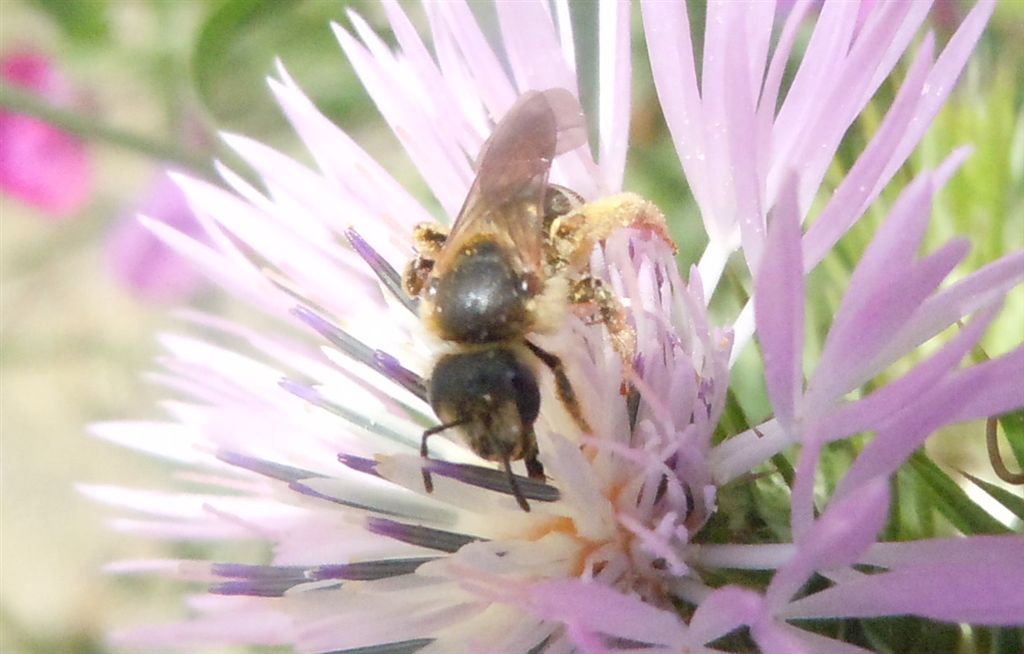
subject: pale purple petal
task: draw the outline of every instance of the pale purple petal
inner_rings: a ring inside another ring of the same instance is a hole
[[[872,565],[887,567],[892,569],[927,564],[955,566],[981,561],[1010,561],[1020,558],[1024,552],[1024,537],[1018,534],[1006,535],[980,536],[926,540],[911,542],[887,542],[874,544],[862,558],[861,562]]]
[[[432,95],[422,84],[413,72],[392,57],[385,59],[376,57],[369,47],[378,52],[385,48],[365,25],[360,32],[364,43],[359,42],[342,27],[335,25],[335,35],[367,91],[448,216],[454,217],[460,208],[473,177],[469,159],[457,144],[457,134],[446,133],[431,121],[438,110],[429,103]],[[409,107],[417,107],[418,111],[410,111]],[[395,84],[395,79],[402,80],[401,84]]]
[[[431,215],[378,163],[363,150],[347,135],[327,119],[299,89],[280,64],[278,70],[281,81],[269,80],[270,88],[293,127],[308,146],[315,160],[329,182],[345,189],[367,206],[376,207],[394,220],[404,221],[406,231],[416,223],[431,220]]]
[[[843,617],[848,618],[863,618],[896,615],[914,615],[936,620],[998,626],[1018,626],[1024,623],[1024,539],[1019,538],[1019,548],[1015,556],[986,560],[975,560],[953,564],[943,563],[908,566],[894,571],[864,576],[797,600],[784,609],[784,615],[790,619]]]
[[[912,312],[916,305],[906,305],[902,292],[928,291],[932,289],[903,288],[901,283],[916,254],[930,216],[931,200],[935,190],[932,175],[927,173],[915,180],[898,198],[887,219],[864,253],[851,278],[849,288],[834,318],[817,368],[809,383],[807,398],[808,406],[825,407],[863,380],[863,362],[875,354],[875,349],[894,328]],[[876,330],[873,339],[865,341],[863,331],[866,327]],[[896,325],[876,324],[879,319],[899,321]],[[903,316],[889,315],[892,309],[902,310]]]
[[[874,391],[865,397],[837,408],[818,426],[823,432],[823,438],[828,441],[877,428],[887,419],[914,402],[923,394],[930,391],[944,375],[951,371],[978,342],[999,311],[997,305],[983,311],[933,356],[917,365],[904,376]]]
[[[816,522],[797,542],[797,551],[789,562],[778,570],[770,583],[766,596],[768,602],[776,611],[787,602],[815,571],[846,566],[856,562],[874,541],[887,520],[889,505],[889,491],[888,478],[876,477],[859,488],[857,494],[843,499],[834,500]]]
[[[466,152],[477,152],[484,141],[481,134],[470,125],[477,122],[463,116],[464,103],[473,97],[463,92],[460,100],[422,41],[408,17],[395,0],[389,0],[383,4],[385,11],[401,50],[401,54],[408,60],[410,66],[430,91],[430,96],[436,107],[436,111],[432,115],[433,120],[440,122],[441,131],[457,135],[458,142]],[[360,18],[361,34],[368,31],[364,23]],[[349,14],[357,19],[356,14]]]
[[[733,40],[722,54],[725,68],[720,72],[726,90],[722,114],[727,125],[728,155],[735,199],[735,213],[748,266],[753,270],[758,270],[766,230],[762,183],[758,167],[760,156],[756,145],[764,140],[757,132],[758,126],[755,105],[757,89],[750,90],[751,85],[757,86],[762,74],[763,60],[760,67],[751,70],[746,39]],[[738,14],[739,6],[730,2],[732,20],[741,23],[748,14]],[[771,6],[766,3],[757,3],[755,7]],[[729,30],[733,33],[741,31],[735,27]],[[751,7],[743,10],[749,12]]]
[[[598,123],[600,138],[599,162],[603,171],[604,193],[615,192],[621,189],[624,174],[630,122],[631,98],[631,59],[630,4],[625,2],[602,2],[599,6],[599,100]]]
[[[802,360],[804,337],[804,280],[801,247],[800,217],[797,202],[797,178],[793,176],[772,216],[764,257],[757,274],[754,298],[757,329],[764,356],[766,382],[769,396],[777,418],[784,429],[791,429],[798,411],[797,403],[802,391]]]
[[[703,600],[690,621],[690,634],[693,639],[703,643],[715,640],[742,626],[752,624],[763,619],[766,614],[766,610],[762,596],[751,590],[735,586],[726,586],[716,590]]]
[[[504,47],[518,89],[522,91],[533,89],[540,90],[556,87],[565,88],[577,96],[576,72],[570,68],[562,56],[562,47],[547,3],[536,0],[525,0],[518,2],[496,4]]]
[[[142,224],[172,249],[180,254],[205,275],[228,291],[251,302],[256,306],[275,306],[273,302],[274,296],[267,293],[272,287],[262,279],[254,268],[247,269],[238,265],[230,256],[225,256],[224,250],[198,241],[158,221],[152,221],[142,215],[139,219]],[[206,229],[210,235],[210,228],[207,224]]]
[[[816,476],[824,443],[821,431],[814,428],[804,430],[801,441],[802,445],[795,471],[795,478],[792,486],[790,511],[793,540],[800,540],[813,525],[815,510],[814,500],[816,483]]]
[[[659,609],[636,598],[624,595],[603,585],[573,580],[563,580],[534,583],[529,586],[529,601],[533,611],[539,616],[581,626],[606,635],[630,639],[653,644],[679,644],[691,641],[686,625],[672,612]]]
[[[821,86],[815,90],[814,112],[800,128],[793,149],[788,155],[790,161],[801,162],[801,184],[800,203],[804,211],[808,208],[840,143],[845,132],[875,90],[869,88],[870,75],[877,67],[885,45],[891,41],[910,8],[910,3],[898,3],[885,4],[880,10],[879,20],[871,22],[857,36],[850,50],[843,59],[839,70],[830,71],[829,76],[821,80]],[[777,188],[785,172],[777,167],[769,172],[768,198],[774,197],[773,190]]]
[[[846,475],[840,482],[834,495],[836,499],[852,494],[859,494],[861,485],[876,477],[887,477],[895,472],[907,459],[935,430],[951,421],[960,403],[970,400],[972,395],[981,389],[975,388],[954,388],[948,384],[936,388],[899,414],[877,433],[873,440],[868,444],[850,467]]]
[[[847,351],[830,360],[822,359],[816,379],[831,372],[835,380],[830,383],[835,392],[844,393],[855,388],[874,376],[883,366],[874,365],[876,353],[891,342],[893,336],[920,305],[941,283],[967,253],[970,244],[965,240],[956,240],[948,243],[938,251],[920,261],[890,284],[875,287],[873,295],[850,322],[843,325],[844,331],[833,342],[837,348],[846,345]],[[836,374],[835,370],[843,370],[845,374]]]
[[[540,90],[557,87],[568,89],[575,97],[579,95],[576,73],[562,55],[563,45],[553,22],[548,3],[542,0],[523,0],[518,2],[496,4],[505,53],[519,91]],[[600,172],[587,146],[583,145],[554,161],[551,174],[552,181],[566,184],[586,198],[597,198],[602,186],[596,179]]]
[[[133,214],[137,213],[164,224],[182,234],[203,241],[206,233],[193,213],[181,189],[166,173],[161,173],[143,198],[137,210],[123,219],[111,235],[107,247],[112,271],[121,283],[142,299],[160,302],[175,302],[184,300],[198,290],[204,280],[198,270],[188,261],[141,224]]]
[[[792,148],[820,99],[817,91],[842,63],[844,55],[848,52],[853,36],[858,7],[855,3],[824,3],[792,83],[775,120],[774,141],[773,146],[781,161],[787,161],[786,153]]]
[[[1024,346],[1021,346],[1004,355],[961,371],[946,383],[950,388],[962,390],[965,394],[957,405],[955,413],[949,418],[950,422],[960,422],[981,419],[1013,411],[1024,406]],[[980,389],[976,394],[973,389]]]
[[[730,150],[730,133],[733,127],[726,112],[732,101],[731,80],[726,79],[727,54],[737,47],[731,36],[742,24],[743,18],[738,8],[727,2],[708,3],[706,12],[704,47],[701,78],[701,98],[703,102],[704,135],[703,144],[704,165],[709,180],[715,180],[706,191],[710,204],[710,220],[719,224],[719,229],[708,231],[711,238],[726,236],[734,240],[737,230],[737,198],[732,160]],[[743,88],[747,88],[746,80],[742,80]],[[747,60],[746,55],[741,55],[743,62]],[[750,161],[748,165],[753,166],[756,162]],[[730,243],[730,247],[735,247],[735,243]]]
[[[641,4],[647,44],[650,55],[651,67],[659,99],[688,183],[701,210],[701,217],[712,241],[721,240],[728,236],[729,226],[717,218],[713,212],[709,195],[712,191],[706,178],[703,106],[697,84],[690,27],[685,3],[644,0]]]
[[[1012,253],[986,265],[926,300],[900,332],[894,335],[891,341],[876,358],[875,367],[888,365],[916,347],[976,310],[999,303],[1010,289],[1024,282],[1024,251]]]
[[[121,630],[113,633],[110,637],[111,645],[136,651],[166,648],[180,649],[184,647],[198,651],[216,644],[245,644],[266,646],[285,645],[294,641],[293,626],[295,621],[287,612],[273,609],[265,603],[251,598],[232,598],[218,597],[218,608],[212,614],[196,618],[191,621]]]
[[[774,135],[772,128],[775,118],[779,94],[784,74],[787,68],[794,43],[808,12],[815,0],[802,0],[794,5],[789,12],[777,44],[771,58],[758,105],[758,134],[760,139],[756,146],[759,156],[759,174],[765,178],[771,157],[771,146]],[[780,13],[784,10],[780,2]]]
[[[934,39],[928,36],[924,41],[897,94],[879,128],[834,193],[823,211],[809,228],[805,237],[805,270],[810,270],[827,254],[839,239],[862,214],[867,206],[875,199],[883,170],[911,121],[920,100],[922,88],[933,59]]]
[[[917,111],[897,150],[885,170],[877,186],[884,186],[915,148],[950,93],[983,31],[995,6],[995,0],[979,0],[946,46],[926,80],[923,90],[924,98]]]
[[[764,620],[751,626],[750,631],[751,635],[758,646],[762,654],[822,654],[816,650],[809,648],[797,635],[780,624],[772,620]]]
[[[484,34],[480,29],[472,12],[464,0],[452,0],[448,2],[425,3],[425,7],[436,41],[442,35],[449,35],[461,54],[461,58],[476,84],[476,89],[493,119],[502,116],[514,102],[517,96],[516,88],[509,79],[501,62]]]

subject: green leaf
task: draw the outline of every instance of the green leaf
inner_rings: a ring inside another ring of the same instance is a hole
[[[330,26],[332,21],[344,22],[346,2],[251,0],[227,0],[215,6],[202,23],[192,54],[191,69],[194,86],[204,106],[222,129],[260,135],[264,141],[269,134],[286,131],[286,123],[274,106],[266,84],[266,78],[275,74],[274,60],[279,57],[317,107],[335,122],[345,121],[361,107],[365,110],[367,98],[351,68],[346,62]],[[379,11],[373,4],[359,8],[365,13]],[[373,25],[373,16],[367,20]]]
[[[1005,436],[1016,461],[1019,469],[1024,470],[1024,408],[1016,411],[999,416],[998,420],[1004,431]]]
[[[108,40],[109,35],[109,8],[107,0],[28,0],[32,5],[48,15],[68,38],[79,43],[97,43]]]
[[[867,619],[860,621],[872,649],[879,652],[897,654],[931,654],[937,652],[956,652],[961,630],[957,625],[938,623],[910,616],[894,616],[891,617]]]
[[[1010,511],[1024,522],[1024,496],[1007,490],[995,484],[988,482],[966,472],[961,472],[963,475]]]
[[[960,486],[923,453],[919,451],[910,458],[910,468],[934,496],[934,507],[959,530],[966,535],[983,534],[1001,534],[1010,533],[1009,529],[970,499]]]

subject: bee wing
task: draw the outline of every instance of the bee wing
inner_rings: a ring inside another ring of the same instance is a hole
[[[442,268],[468,238],[483,231],[501,232],[508,235],[525,264],[538,271],[541,264],[542,242],[543,201],[552,160],[555,156],[584,144],[587,138],[585,119],[578,100],[566,89],[554,88],[542,92],[532,91],[522,95],[496,126],[493,133],[481,150],[476,178],[452,227],[437,265]]]

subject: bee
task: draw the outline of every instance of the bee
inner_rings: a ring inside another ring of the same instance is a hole
[[[419,315],[426,329],[451,346],[434,364],[427,385],[427,398],[441,424],[423,432],[420,455],[428,459],[428,437],[455,428],[478,456],[503,465],[513,495],[524,512],[530,510],[512,470],[511,462],[523,459],[530,479],[545,480],[533,428],[542,404],[537,380],[540,364],[552,370],[558,397],[582,431],[591,432],[560,358],[529,341],[530,334],[555,331],[564,321],[569,305],[591,306],[588,321],[607,324],[621,354],[631,365],[631,333],[619,300],[600,281],[581,273],[592,246],[620,226],[650,226],[668,240],[661,212],[637,196],[625,194],[587,205],[575,191],[547,183],[553,158],[587,143],[586,121],[577,99],[565,88],[524,93],[496,126],[479,155],[475,181],[449,231],[432,224],[417,225],[412,236],[418,255],[407,266],[402,279],[404,290],[419,301]],[[424,489],[433,492],[430,472],[423,467]]]

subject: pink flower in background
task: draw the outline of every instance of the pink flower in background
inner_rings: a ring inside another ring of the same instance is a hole
[[[161,171],[143,197],[139,206],[123,217],[109,236],[107,245],[111,267],[116,277],[132,292],[142,299],[160,302],[172,302],[185,299],[199,289],[204,281],[202,274],[189,261],[146,228],[140,221],[140,216],[159,222],[183,234],[202,240],[204,233],[183,192],[166,171]]]
[[[191,598],[188,621],[121,631],[114,639],[125,647],[195,649],[223,644],[285,646],[304,652],[464,654],[719,652],[719,639],[746,628],[757,649],[769,653],[868,651],[806,628],[804,621],[900,615],[991,625],[1024,623],[1024,539],[1016,535],[886,543],[877,541],[889,511],[891,475],[937,427],[1024,406],[1019,374],[1024,348],[973,367],[959,367],[1012,287],[1024,280],[1024,254],[1014,253],[942,290],[938,287],[968,248],[962,239],[918,256],[933,196],[964,159],[962,150],[906,187],[860,262],[805,389],[803,382],[805,276],[863,215],[915,147],[964,67],[994,4],[979,2],[938,57],[930,34],[922,39],[881,125],[843,182],[802,230],[842,137],[901,59],[926,19],[928,3],[825,3],[785,94],[782,79],[811,3],[797,2],[774,41],[775,10],[771,2],[709,4],[702,71],[697,75],[685,3],[644,3],[644,31],[662,107],[711,242],[699,268],[684,282],[667,245],[638,231],[622,230],[593,252],[590,268],[623,299],[638,337],[633,396],[621,395],[622,365],[604,329],[574,319],[541,343],[561,355],[593,431],[585,434],[560,409],[550,379],[544,379],[537,436],[548,482],[521,481],[532,511],[522,512],[499,474],[456,441],[432,441],[434,493],[425,493],[418,450],[422,430],[435,424],[422,387],[438,348],[409,307],[383,289],[368,265],[400,267],[410,256],[410,231],[431,213],[314,107],[282,68],[270,87],[318,166],[314,171],[249,138],[226,139],[262,178],[261,190],[222,168],[229,191],[199,180],[179,180],[211,241],[153,220],[146,224],[209,276],[271,317],[277,327],[258,330],[211,315],[190,316],[205,337],[166,335],[161,382],[179,395],[167,420],[97,425],[99,436],[175,461],[189,471],[190,490],[154,491],[90,485],[85,493],[137,514],[115,523],[123,531],[178,540],[266,542],[270,559],[236,563],[167,560],[115,562],[118,572],[160,574],[209,589]],[[432,53],[396,2],[384,4],[398,46],[391,48],[353,13],[354,34],[335,26],[341,46],[448,219],[457,215],[475,175],[472,164],[496,121],[526,89],[578,88],[568,4],[498,2],[496,14],[503,46],[492,46],[463,2],[426,3]],[[557,157],[550,178],[593,200],[622,190],[630,110],[630,5],[603,2],[595,31],[600,37],[594,143]],[[720,490],[790,446],[801,446],[785,533],[752,543],[741,529],[731,542],[709,542],[705,530],[719,511]],[[719,443],[712,438],[725,404],[730,357],[755,335],[761,345],[774,419]],[[754,301],[729,328],[714,327],[705,310],[729,256],[740,248],[754,277]],[[850,400],[852,392],[928,339],[966,317],[969,322],[948,344],[896,381]],[[874,434],[828,497],[815,492],[822,447],[863,432]],[[755,571],[766,581],[757,588],[722,582],[737,571]]]
[[[0,109],[0,190],[30,205],[55,218],[67,218],[83,206],[92,190],[92,163],[84,144],[78,139],[36,118]],[[30,90],[57,106],[68,106],[74,103],[74,94],[70,86],[44,55],[23,50],[7,55],[0,62],[0,74],[7,83]]]

